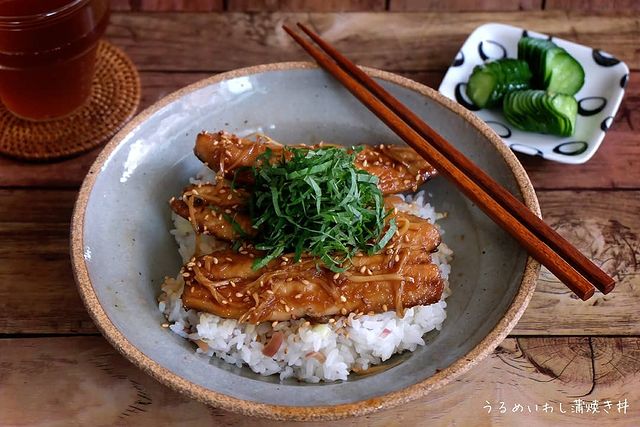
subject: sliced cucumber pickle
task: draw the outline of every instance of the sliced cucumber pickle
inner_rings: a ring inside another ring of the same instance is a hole
[[[541,90],[525,90],[508,93],[503,99],[503,112],[508,122],[521,130],[563,136],[570,136],[574,133],[578,107],[574,96],[558,93],[552,93]]]
[[[578,92],[584,83],[585,74],[581,64],[567,52],[551,41],[537,38],[527,37],[523,37],[519,40],[518,47],[518,58],[527,62],[533,74],[532,84],[535,88],[548,90],[549,92],[573,95]]]
[[[475,67],[467,85],[467,95],[472,102],[477,106],[481,108],[491,107],[499,105],[506,94],[513,91],[519,90],[528,89],[532,74],[526,62],[521,60],[507,58],[486,63]]]

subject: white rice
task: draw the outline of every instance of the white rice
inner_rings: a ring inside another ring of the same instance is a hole
[[[434,304],[406,309],[403,317],[399,318],[393,311],[372,315],[339,317],[334,323],[308,325],[304,319],[280,322],[274,327],[268,322],[258,325],[239,323],[233,319],[226,319],[207,313],[184,309],[181,298],[184,282],[180,276],[165,279],[159,299],[159,309],[166,317],[173,332],[198,344],[196,352],[207,356],[220,358],[239,367],[246,365],[257,373],[265,375],[280,374],[280,380],[291,377],[310,382],[345,380],[352,370],[365,370],[388,359],[394,354],[407,350],[412,352],[419,346],[425,345],[422,335],[433,330],[440,330],[446,317],[446,297],[450,294],[448,282],[452,252],[443,242],[432,256],[433,262],[438,265],[446,286],[441,300]],[[188,261],[194,253],[195,240],[191,224],[181,217],[173,215],[175,229],[171,231],[179,246],[179,252],[184,262]],[[399,209],[410,212],[427,219],[433,223],[440,217],[426,201],[425,193],[421,191],[413,197],[407,196]],[[284,341],[273,358],[263,355],[262,350],[275,331],[284,333]],[[202,238],[201,243],[201,253],[210,253],[221,245],[212,238]]]

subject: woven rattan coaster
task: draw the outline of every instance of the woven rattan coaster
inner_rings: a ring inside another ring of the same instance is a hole
[[[125,53],[108,42],[101,41],[98,48],[95,74],[91,94],[87,104],[69,116],[60,119],[42,122],[34,122],[17,118],[0,105],[0,153],[24,160],[51,160],[71,156],[88,150],[105,142],[115,134],[136,112],[140,99],[140,83],[137,71]]]

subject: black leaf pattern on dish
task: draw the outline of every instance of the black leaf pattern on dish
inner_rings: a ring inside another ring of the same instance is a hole
[[[455,97],[457,102],[466,108],[471,111],[478,111],[481,109],[475,105],[465,97],[466,90],[463,91],[463,88],[466,88],[467,83],[461,82],[456,85],[455,90]]]
[[[478,46],[478,51],[480,58],[485,62],[488,58],[493,60],[498,59],[503,59],[507,57],[507,52],[505,47],[499,43],[491,40],[486,40],[480,42]],[[487,55],[485,51],[485,43],[499,47],[502,51],[501,56],[496,57]]]
[[[620,81],[620,87],[623,89],[625,89],[627,85],[628,81],[629,75],[628,73],[625,73],[622,77]]]
[[[535,156],[544,157],[543,152],[537,148],[533,147],[527,145],[514,143],[515,144],[510,144],[510,148],[515,151],[516,151],[529,155]]]
[[[509,127],[508,127],[504,124],[503,123],[491,120],[484,121],[490,128],[496,132],[496,134],[502,138],[506,139],[511,137],[512,136],[512,132]]]
[[[579,155],[585,152],[588,147],[587,143],[583,141],[573,141],[569,142],[562,143],[556,146],[553,150],[555,153],[564,155],[571,156]]]
[[[612,116],[608,116],[602,121],[600,126],[601,130],[605,132],[608,131],[608,130],[612,124],[614,117]]]
[[[601,50],[597,49],[592,49],[592,56],[595,62],[599,65],[606,67],[611,67],[616,65],[621,62],[616,58],[607,54],[603,54]]]
[[[586,97],[578,101],[578,114],[585,117],[592,116],[601,112],[605,107],[608,101],[603,97]]]
[[[460,50],[454,59],[454,60],[451,66],[454,67],[458,67],[464,64],[465,57],[464,56],[464,52]]]

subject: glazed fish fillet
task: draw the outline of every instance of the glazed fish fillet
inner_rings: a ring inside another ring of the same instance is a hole
[[[357,154],[355,164],[356,168],[366,171],[379,178],[378,186],[384,194],[392,194],[410,190],[414,191],[422,184],[436,174],[436,170],[423,159],[412,148],[390,145],[373,146],[365,145],[361,151]],[[284,146],[264,137],[257,137],[255,141],[247,140],[225,132],[221,131],[216,133],[200,133],[197,137],[194,151],[197,157],[214,171],[223,173],[228,178],[233,178],[237,171],[236,181],[249,183],[252,177],[249,171],[243,173],[242,168],[254,166],[258,158],[269,148],[272,152],[271,160],[276,161],[281,158]],[[317,149],[323,145],[313,145],[305,148]],[[293,146],[300,149],[304,146]]]
[[[228,249],[193,259],[183,267],[182,273],[185,283],[182,299],[185,307],[207,312],[223,317],[254,323],[294,319],[303,317],[317,320],[350,313],[376,313],[391,310],[401,313],[404,308],[435,303],[441,298],[444,286],[437,266],[431,262],[431,253],[436,250],[440,242],[438,230],[426,220],[406,213],[395,213],[398,230],[383,252],[375,255],[354,257],[348,270],[342,273],[335,273],[321,265],[317,265],[317,259],[304,257],[297,263],[287,256],[278,258],[260,270],[252,270],[252,262],[261,254],[250,248],[243,248],[238,252]]]
[[[169,203],[172,210],[182,217],[190,221],[196,233],[210,235],[229,242],[242,238],[255,236],[257,231],[251,225],[251,218],[244,210],[249,198],[249,194],[246,190],[238,188],[232,188],[228,181],[220,179],[214,184],[203,184],[188,186],[184,191],[180,199],[172,198]]]

